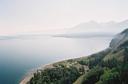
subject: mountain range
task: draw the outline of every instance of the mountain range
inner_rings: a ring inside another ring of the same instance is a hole
[[[117,22],[113,21],[101,23],[95,22],[97,21],[92,21],[84,23],[81,23],[71,28],[68,28],[66,31],[65,29],[65,33],[55,35],[53,36],[62,37],[87,37],[102,36],[113,36],[117,33],[124,30],[126,28],[128,28],[128,20],[124,20],[126,21]]]

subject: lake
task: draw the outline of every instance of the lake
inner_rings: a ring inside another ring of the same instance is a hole
[[[41,36],[23,36],[25,37],[0,39],[0,84],[18,84],[18,83],[27,72],[32,69],[50,63],[71,58],[74,58],[83,56],[87,56],[91,54],[102,50],[108,47],[112,37],[100,37],[82,38],[69,38],[59,37]]]

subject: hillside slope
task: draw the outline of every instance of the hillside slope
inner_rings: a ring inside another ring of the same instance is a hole
[[[128,46],[128,29],[127,29],[120,33],[114,38],[113,39],[110,44],[110,47],[100,52],[87,57],[83,57],[75,59],[71,59],[69,60],[63,61],[56,63],[53,64],[53,67],[47,67],[46,69],[42,70],[38,70],[27,84],[128,84]],[[99,43],[98,45],[100,45]]]

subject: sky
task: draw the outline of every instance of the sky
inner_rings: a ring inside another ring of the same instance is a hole
[[[24,33],[33,32],[38,32],[43,33],[51,31],[63,30],[66,28],[70,28],[77,24],[94,20],[95,21],[99,22],[118,21],[122,21],[128,19],[128,0],[0,0],[0,35],[20,34]]]

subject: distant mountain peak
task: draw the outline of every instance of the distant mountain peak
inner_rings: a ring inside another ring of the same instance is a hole
[[[92,20],[87,23],[98,23],[96,21]]]
[[[105,32],[103,31],[108,32],[110,32],[115,34],[119,32],[120,31],[122,31],[122,29],[127,28],[128,28],[128,20],[126,20],[119,22],[113,21],[103,22],[99,22],[92,20],[91,21],[78,24],[79,25],[76,25],[68,30],[67,29],[68,34],[73,33],[88,32],[98,32],[96,31]]]

